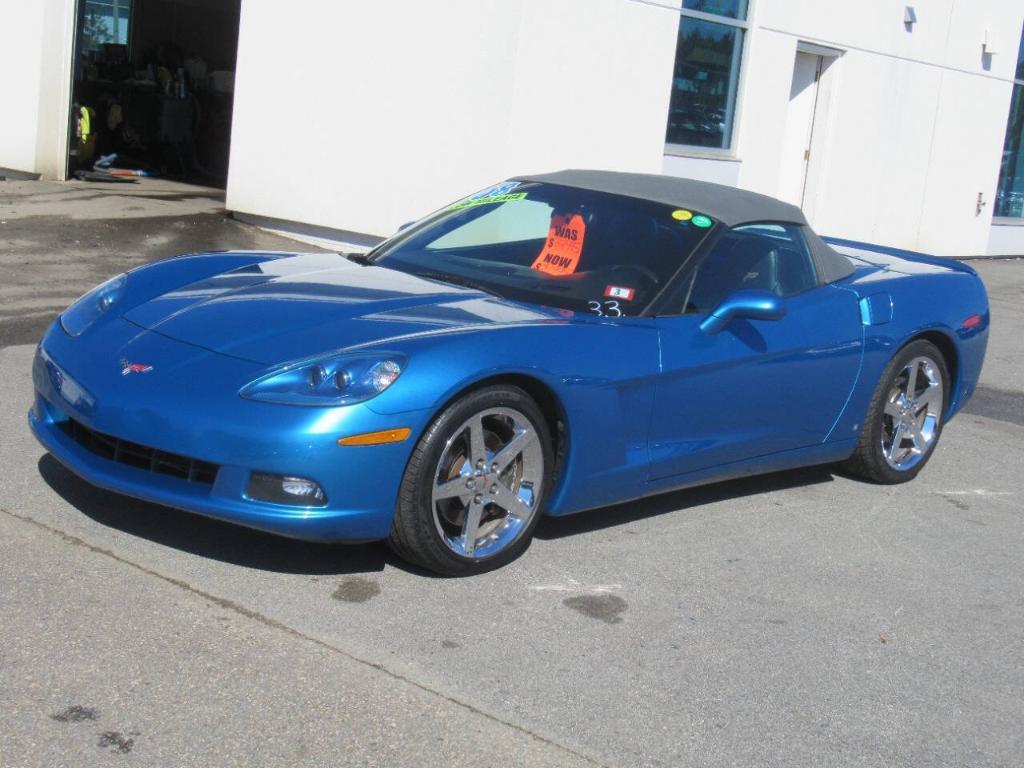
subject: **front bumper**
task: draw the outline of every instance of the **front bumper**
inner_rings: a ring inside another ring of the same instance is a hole
[[[71,340],[58,329],[51,329],[40,346],[32,369],[36,397],[28,415],[29,426],[40,443],[67,468],[94,485],[126,495],[291,538],[325,542],[378,540],[388,536],[402,474],[422,425],[401,416],[381,416],[363,405],[332,409],[280,406],[244,400],[237,395],[238,382],[253,375],[251,365],[151,334],[134,338],[133,347],[151,346],[140,359],[160,360],[163,380],[148,374],[138,377],[107,373],[96,355],[69,354]],[[63,428],[71,418],[90,430],[217,466],[212,482],[197,482],[121,463],[90,451]],[[253,500],[246,493],[253,472],[310,478],[321,485],[328,501],[325,506],[310,507]],[[413,427],[413,436],[401,443],[343,448],[336,441],[342,435],[402,427]],[[181,389],[200,364],[209,385],[200,392]]]

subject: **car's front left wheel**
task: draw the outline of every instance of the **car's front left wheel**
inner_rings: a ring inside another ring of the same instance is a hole
[[[516,386],[498,385],[471,392],[451,404],[430,425],[415,448],[404,474],[388,544],[398,555],[432,571],[447,575],[469,575],[498,567],[519,556],[527,548],[553,477],[553,456],[550,431],[542,411],[527,393]]]

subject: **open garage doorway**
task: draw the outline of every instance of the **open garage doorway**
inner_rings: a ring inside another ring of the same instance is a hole
[[[226,187],[232,120],[234,80],[241,0],[78,0],[67,177],[107,180],[137,176],[155,176],[211,187]]]

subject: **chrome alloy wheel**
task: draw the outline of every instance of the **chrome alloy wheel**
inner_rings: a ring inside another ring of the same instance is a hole
[[[897,471],[906,471],[917,465],[926,455],[938,436],[944,402],[944,392],[942,375],[935,361],[927,357],[915,357],[908,363],[894,380],[883,410],[882,451],[887,463]]]
[[[496,554],[510,545],[528,528],[538,508],[544,475],[544,454],[537,433],[529,420],[516,409],[500,407],[487,409],[476,414],[455,430],[445,446],[434,473],[431,500],[433,518],[437,531],[449,549],[460,556],[480,560]]]

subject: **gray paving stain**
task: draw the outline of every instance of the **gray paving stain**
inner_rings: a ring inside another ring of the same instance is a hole
[[[86,721],[94,721],[98,719],[100,713],[95,708],[76,705],[68,707],[60,712],[49,716],[54,720],[63,723],[74,723]]]
[[[962,511],[969,511],[970,507],[967,503],[953,496],[944,494],[941,497],[952,506]]]
[[[134,746],[135,740],[116,731],[108,731],[101,734],[97,744],[101,749],[108,749],[112,752],[124,754],[131,752]],[[131,735],[138,735],[136,732]]]
[[[569,597],[563,600],[564,605],[588,617],[610,624],[616,624],[622,621],[620,614],[628,607],[627,602],[619,596],[610,594],[593,594]]]
[[[462,646],[458,643],[447,639],[444,639],[441,644],[443,648],[450,649],[454,649],[459,648]]]
[[[335,600],[351,603],[365,603],[381,593],[381,588],[376,582],[366,578],[357,576],[347,578],[341,582],[332,595]]]

